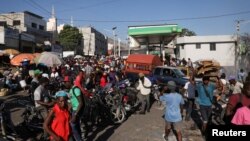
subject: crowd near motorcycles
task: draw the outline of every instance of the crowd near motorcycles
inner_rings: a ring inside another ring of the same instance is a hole
[[[124,63],[123,59],[110,57],[90,58],[81,58],[76,59],[72,57],[64,58],[63,65],[50,67],[43,64],[37,64],[37,65],[26,63],[18,68],[15,73],[13,70],[5,69],[9,72],[4,75],[6,75],[5,82],[11,80],[9,86],[17,85],[17,87],[10,87],[12,92],[18,91],[22,91],[27,94],[27,98],[7,103],[8,102],[2,102],[0,110],[1,130],[1,136],[12,141],[18,138],[26,139],[38,137],[37,133],[39,133],[39,140],[48,140],[52,138],[59,141],[61,137],[64,140],[74,139],[75,140],[84,140],[93,127],[105,124],[120,124],[126,120],[128,116],[135,112],[139,105],[137,95],[138,92],[131,81],[123,75]],[[14,125],[10,118],[6,116],[10,115],[10,113],[6,107],[5,104],[11,104],[24,107],[24,112],[20,115],[23,120],[18,125]],[[67,125],[58,125],[53,122],[60,122],[60,120],[68,120]],[[58,114],[62,114],[63,111],[66,116],[56,119]],[[21,81],[26,83],[24,87],[19,83]],[[62,131],[57,130],[63,130],[63,136],[59,136]],[[82,131],[84,131],[84,135],[81,135]],[[23,132],[30,133],[25,135]]]
[[[153,83],[143,74],[139,72],[137,81],[133,81],[125,75],[124,71],[125,65],[125,59],[103,56],[99,57],[78,58],[70,57],[64,58],[62,65],[53,65],[49,67],[44,64],[36,64],[24,63],[14,71],[7,68],[3,74],[3,81],[5,86],[9,88],[11,92],[22,91],[28,96],[24,99],[8,102],[1,102],[0,111],[1,137],[10,140],[15,140],[19,138],[26,140],[31,139],[64,141],[72,140],[81,141],[87,139],[89,135],[95,127],[106,125],[122,124],[130,115],[136,113],[143,114],[150,111],[149,107],[152,99],[156,102],[158,106],[167,106],[161,98],[162,95],[166,95],[175,92],[169,91],[168,87],[158,83]],[[236,104],[246,97],[240,95],[239,100],[235,100],[233,106],[228,106],[230,102],[230,97],[242,93],[248,93],[245,90],[250,88],[247,78],[245,80],[245,85],[237,81],[236,77],[230,76],[227,81],[224,73],[220,77],[216,77],[214,85],[210,84],[210,79],[204,76],[201,82],[196,82],[192,76],[183,87],[183,92],[179,88],[178,92],[182,95],[186,102],[186,108],[185,121],[189,121],[192,116],[192,112],[196,109],[200,109],[201,116],[203,121],[202,130],[205,131],[208,122],[214,124],[227,124],[225,116],[231,116]],[[14,125],[10,117],[11,112],[8,109],[7,104],[24,107],[24,112],[19,116],[23,119],[18,125]],[[207,114],[204,108],[211,108]],[[212,114],[211,118],[203,115],[207,115]]]

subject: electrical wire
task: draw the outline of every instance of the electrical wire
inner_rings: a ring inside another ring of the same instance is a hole
[[[240,12],[232,13],[217,15],[207,16],[193,17],[181,18],[171,19],[155,20],[91,20],[85,19],[87,20],[79,19],[74,19],[74,21],[77,21],[92,22],[109,23],[126,23],[143,22],[164,22],[175,21],[192,20],[210,19],[214,18],[218,18],[230,16],[237,15],[246,14],[250,13],[250,11],[244,11]],[[70,20],[68,19],[60,19],[63,20]]]

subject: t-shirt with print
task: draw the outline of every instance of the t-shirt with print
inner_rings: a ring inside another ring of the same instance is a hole
[[[182,120],[182,118],[180,110],[180,105],[183,105],[184,103],[184,101],[182,97],[179,93],[172,93],[168,94],[165,94],[161,96],[160,97],[160,101],[162,101],[166,104],[165,113],[165,120],[169,122],[178,122]]]
[[[76,111],[79,105],[79,103],[77,97],[81,95],[81,90],[78,88],[74,86],[72,89],[71,88],[69,94],[70,92],[70,100],[72,107],[73,111]],[[73,92],[74,89],[74,94]]]

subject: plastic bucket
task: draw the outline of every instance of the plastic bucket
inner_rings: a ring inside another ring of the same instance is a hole
[[[20,83],[21,87],[24,88],[27,86],[27,85],[25,80],[21,80]]]

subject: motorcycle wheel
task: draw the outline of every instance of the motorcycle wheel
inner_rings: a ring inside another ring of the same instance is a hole
[[[115,124],[119,124],[123,122],[124,120],[125,122],[126,116],[126,112],[124,108],[118,108],[111,110],[111,114],[113,123]]]

